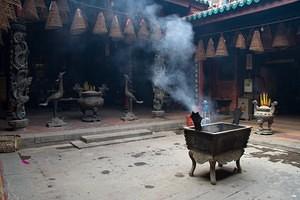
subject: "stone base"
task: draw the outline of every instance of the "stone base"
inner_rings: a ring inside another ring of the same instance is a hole
[[[98,116],[93,116],[89,115],[91,116],[82,116],[81,119],[83,122],[94,122],[101,121],[100,117]]]
[[[19,120],[12,120],[8,121],[8,125],[10,126],[12,130],[16,130],[26,128],[28,126],[29,120],[27,119],[21,119]]]
[[[53,118],[52,117],[51,121],[47,122],[46,126],[49,127],[61,127],[67,124],[66,122],[65,122],[61,119],[57,117]]]
[[[272,135],[273,133],[271,129],[257,129],[255,132],[255,134],[262,135]]]
[[[160,117],[161,118],[165,116],[165,111],[161,110],[157,111],[152,111],[152,116],[155,117]]]
[[[136,115],[135,114],[131,112],[126,112],[128,113],[124,113],[126,114],[122,117],[120,118],[125,121],[130,121],[137,120],[138,119]]]

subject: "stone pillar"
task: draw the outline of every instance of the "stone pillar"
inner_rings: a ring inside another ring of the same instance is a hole
[[[9,75],[9,79],[8,110],[8,115],[7,119],[9,125],[13,130],[25,128],[28,124],[28,120],[26,117],[25,104],[29,99],[28,92],[29,94],[29,87],[33,78],[28,77],[28,57],[29,53],[28,46],[26,40],[26,26],[22,24],[18,23],[11,24],[10,41],[10,58]]]

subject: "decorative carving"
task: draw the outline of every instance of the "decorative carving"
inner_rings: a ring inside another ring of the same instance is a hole
[[[25,103],[29,101],[29,87],[33,78],[28,77],[28,57],[29,53],[28,46],[26,40],[26,27],[21,24],[13,24],[11,31],[11,45],[9,77],[10,78],[9,89],[9,106],[8,123],[13,129],[24,128],[28,125],[28,119],[26,119]]]

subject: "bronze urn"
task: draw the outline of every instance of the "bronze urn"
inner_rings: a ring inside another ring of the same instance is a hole
[[[103,84],[102,86],[98,88],[98,91],[95,90],[90,88],[89,90],[85,90],[78,85],[74,86],[74,90],[78,92],[79,96],[78,103],[79,103],[80,109],[83,114],[81,118],[83,122],[91,122],[100,121],[99,113],[99,109],[103,106],[104,102],[104,98],[103,98],[105,91],[109,89]]]

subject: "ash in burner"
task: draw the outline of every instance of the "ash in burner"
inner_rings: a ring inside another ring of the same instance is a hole
[[[192,118],[195,128],[195,130],[200,130],[198,131],[202,130],[201,122],[203,118],[200,116],[199,112],[193,112],[192,110],[192,113],[190,117]]]

